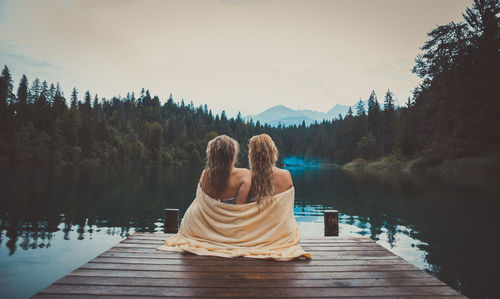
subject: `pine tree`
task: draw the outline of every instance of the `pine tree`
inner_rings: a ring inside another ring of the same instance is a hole
[[[26,105],[28,100],[28,80],[26,76],[27,75],[23,75],[20,81],[19,86],[17,92],[17,98],[20,104]]]
[[[351,108],[350,106],[346,115],[346,118],[352,118],[353,117],[353,113]]]
[[[74,87],[72,91],[71,98],[71,108],[72,110],[76,110],[78,107],[77,108],[78,98],[78,93],[76,87]]]
[[[5,65],[0,76],[1,83],[0,90],[0,103],[10,104],[12,98],[13,92],[13,84],[12,77],[9,70],[7,66]]]
[[[9,124],[9,120],[11,117],[11,113],[8,105],[10,104],[12,96],[12,78],[9,70],[6,64],[0,76],[0,125],[2,129],[6,129]]]
[[[19,86],[17,90],[17,102],[18,108],[17,106],[18,117],[22,119],[28,118],[27,117],[27,109],[29,93],[28,88],[28,81],[27,76],[23,75],[20,81]]]
[[[356,116],[366,116],[366,113],[365,106],[362,100],[360,99],[361,100],[357,103],[356,108]]]
[[[368,100],[368,128],[373,134],[377,140],[380,140],[381,136],[381,112],[379,103],[376,96],[375,91],[372,91]]]
[[[384,111],[395,111],[395,105],[394,94],[388,89],[385,96],[384,101]]]
[[[49,97],[48,92],[49,88],[48,84],[46,80],[44,80],[41,85],[40,90],[40,96],[44,96],[45,100],[48,101],[48,95]]]
[[[80,110],[82,114],[82,118],[85,124],[89,124],[90,120],[91,106],[91,96],[89,91],[86,91],[84,99],[84,102],[80,109]]]
[[[35,78],[35,79],[32,84],[32,86],[30,89],[31,99],[28,100],[32,103],[39,97],[41,93],[41,89],[40,82],[39,78]]]
[[[53,105],[55,114],[56,116],[56,122],[59,127],[62,121],[62,116],[63,116],[67,109],[66,100],[63,96],[60,87],[59,83],[57,83],[54,95]]]
[[[394,143],[395,135],[396,115],[394,102],[395,102],[393,93],[388,89],[385,96],[384,101],[384,110],[382,115],[383,117],[383,127],[381,139],[384,149],[384,153],[389,153],[392,151]]]
[[[380,112],[380,105],[379,105],[375,91],[373,90],[370,95],[370,96],[368,100],[368,116],[372,115],[373,116],[374,116]]]
[[[93,105],[93,109],[99,109],[99,103],[97,93],[94,98]]]

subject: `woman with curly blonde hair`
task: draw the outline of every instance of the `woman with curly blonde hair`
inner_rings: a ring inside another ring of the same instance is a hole
[[[277,194],[281,193],[288,190],[293,187],[292,179],[289,171],[284,169],[277,168],[275,165],[278,158],[278,151],[273,141],[269,135],[265,134],[262,134],[251,137],[249,144],[249,164],[251,169],[252,179],[252,183],[249,196],[258,202],[265,199],[272,198]]]
[[[206,152],[207,157],[206,166],[201,175],[199,183],[202,190],[211,197],[225,203],[246,203],[251,183],[251,176],[248,169],[235,167],[239,150],[239,145],[237,141],[225,135],[221,135],[209,141]]]

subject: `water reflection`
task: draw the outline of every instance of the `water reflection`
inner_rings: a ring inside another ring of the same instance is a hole
[[[68,234],[74,228],[78,234],[77,240],[83,239],[84,232],[92,234],[94,227],[118,227],[120,236],[126,236],[132,228],[142,231],[152,232],[158,229],[158,222],[162,217],[162,211],[166,206],[179,207],[182,213],[192,199],[199,169],[186,168],[178,169],[155,167],[130,166],[117,168],[109,167],[55,167],[51,168],[27,166],[17,167],[12,166],[1,171],[2,204],[0,208],[0,245],[7,236],[7,245],[12,255],[18,246],[24,249],[44,247],[49,246],[54,232],[61,230],[64,234],[64,239],[69,240]],[[27,240],[18,244],[19,238]]]
[[[197,180],[202,169],[136,165],[119,167],[62,167],[5,166],[0,169],[1,204],[0,209],[0,281],[0,293],[13,298],[27,297],[85,262],[135,231],[155,232],[163,229],[162,219],[165,206],[179,208],[181,216],[194,197]],[[417,266],[430,272],[456,289],[471,297],[497,297],[496,285],[500,282],[496,271],[500,266],[496,248],[500,245],[496,216],[499,205],[500,192],[496,186],[498,178],[425,176],[350,174],[334,169],[316,169],[291,168],[296,190],[296,206],[294,211],[304,236],[323,236],[322,210],[334,208],[340,211],[340,233],[368,236]],[[25,263],[29,270],[21,271]]]

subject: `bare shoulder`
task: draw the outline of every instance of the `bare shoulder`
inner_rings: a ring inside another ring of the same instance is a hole
[[[234,173],[237,177],[243,179],[241,180],[251,179],[251,171],[249,169],[243,168],[234,168]]]
[[[280,184],[291,187],[292,185],[293,187],[293,183],[291,175],[289,171],[285,169],[281,169],[276,167],[274,169],[274,175],[276,180],[279,181]]]
[[[291,178],[291,176],[290,172],[286,169],[282,169],[280,168],[276,167],[275,166],[274,171],[276,174],[276,175],[286,178]]]

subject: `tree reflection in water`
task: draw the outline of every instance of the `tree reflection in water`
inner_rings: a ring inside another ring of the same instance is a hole
[[[6,237],[10,254],[14,254],[18,246],[24,250],[50,247],[54,232],[62,231],[65,240],[69,240],[69,232],[77,231],[78,239],[91,238],[95,228],[108,227],[107,233],[113,235],[127,236],[131,230],[152,232],[156,230],[161,230],[162,212],[165,207],[179,207],[183,213],[193,198],[200,169],[186,168],[168,168],[156,166],[92,167],[77,167],[63,166],[57,167],[11,166],[0,170],[1,177],[2,203],[0,207],[0,245]]]

